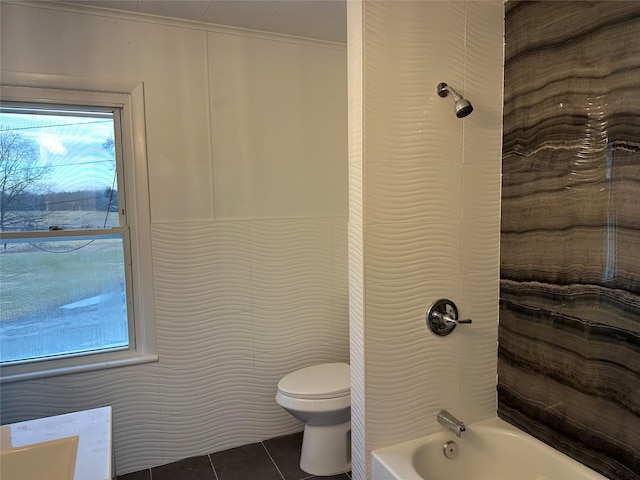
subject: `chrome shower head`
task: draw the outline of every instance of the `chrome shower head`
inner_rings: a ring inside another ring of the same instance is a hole
[[[468,116],[473,110],[471,103],[465,99],[451,87],[444,83],[439,83],[437,86],[437,92],[439,96],[445,98],[450,92],[453,96],[454,104],[454,109],[455,113],[458,118],[462,118]]]

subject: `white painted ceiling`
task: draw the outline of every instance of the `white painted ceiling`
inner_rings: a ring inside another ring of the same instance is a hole
[[[341,43],[346,44],[346,0],[57,0],[69,4],[76,4],[136,12],[243,28]]]

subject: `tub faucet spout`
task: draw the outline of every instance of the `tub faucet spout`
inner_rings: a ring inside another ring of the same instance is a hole
[[[454,416],[446,410],[441,410],[437,416],[437,421],[442,425],[449,430],[453,432],[460,438],[462,434],[466,429],[464,423],[460,421]]]

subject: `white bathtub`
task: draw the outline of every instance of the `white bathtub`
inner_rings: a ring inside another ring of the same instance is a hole
[[[493,418],[469,425],[460,439],[447,430],[435,434],[392,446],[372,451],[372,480],[606,480],[606,478],[498,418]],[[459,448],[457,456],[452,459],[446,458],[443,452],[444,443],[454,440]]]

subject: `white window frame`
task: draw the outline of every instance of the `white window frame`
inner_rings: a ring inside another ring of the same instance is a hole
[[[130,317],[130,345],[128,349],[83,354],[75,356],[37,360],[24,363],[8,364],[0,367],[0,383],[22,380],[157,361],[151,245],[150,210],[145,130],[143,84],[122,82],[109,91],[110,85],[99,85],[96,91],[79,90],[77,79],[68,91],[59,88],[70,86],[63,81],[63,85],[56,85],[58,89],[29,86],[0,85],[0,96],[2,100],[43,105],[47,104],[86,107],[114,107],[120,110],[122,159],[124,195],[130,245],[130,259],[125,255],[125,261],[131,261],[131,276],[127,280],[127,297],[132,293],[133,322]],[[3,83],[7,75],[3,75]]]

